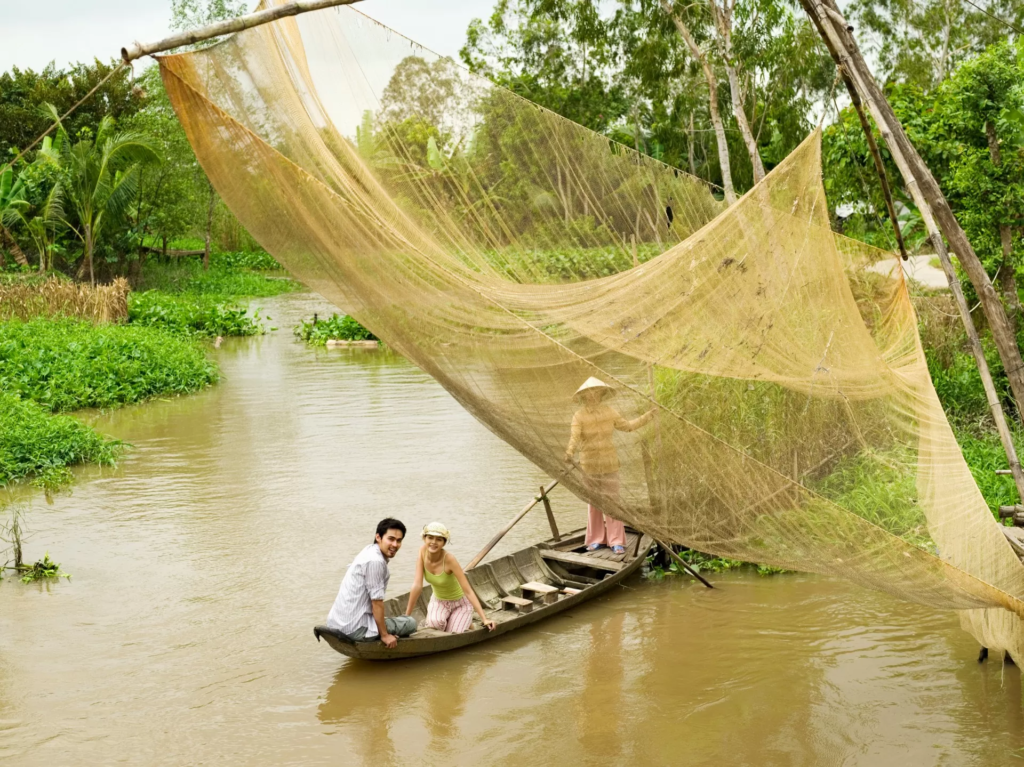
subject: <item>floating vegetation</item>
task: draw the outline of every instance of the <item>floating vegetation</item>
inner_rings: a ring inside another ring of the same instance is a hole
[[[312,319],[303,321],[294,329],[294,334],[310,345],[319,346],[325,346],[329,341],[334,340],[354,342],[377,341],[377,337],[350,316],[334,314],[330,319],[322,320],[315,315]]]
[[[43,559],[37,561],[31,565],[18,568],[22,575],[21,581],[26,584],[41,580],[65,578],[70,579],[71,575],[61,571],[60,564],[52,561],[47,551]]]

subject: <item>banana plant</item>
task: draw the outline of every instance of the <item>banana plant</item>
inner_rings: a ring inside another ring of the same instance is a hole
[[[7,167],[0,176],[0,235],[17,263],[24,266],[28,264],[28,260],[10,231],[10,227],[20,223],[25,223],[25,213],[31,205],[24,197],[24,185],[20,179],[15,179],[13,168]],[[1,253],[0,255],[0,266],[4,265]]]

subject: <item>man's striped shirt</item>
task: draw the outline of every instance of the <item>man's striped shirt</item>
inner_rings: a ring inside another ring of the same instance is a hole
[[[327,620],[327,625],[346,634],[351,634],[361,627],[366,629],[365,638],[375,637],[380,635],[372,613],[371,600],[383,600],[390,577],[388,562],[376,542],[365,547],[357,556],[350,566],[341,584],[339,592]]]

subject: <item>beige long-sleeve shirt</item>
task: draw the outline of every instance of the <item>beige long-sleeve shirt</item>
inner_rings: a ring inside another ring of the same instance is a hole
[[[627,420],[613,408],[603,403],[596,406],[584,406],[577,411],[572,420],[570,440],[567,449],[567,454],[574,455],[579,448],[581,468],[588,474],[606,474],[618,471],[620,466],[613,439],[614,430],[629,432],[641,427],[653,419],[653,411],[632,420]]]

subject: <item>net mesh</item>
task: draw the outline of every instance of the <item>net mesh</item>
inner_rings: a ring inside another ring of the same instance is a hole
[[[350,314],[438,380],[477,419],[577,495],[657,538],[723,556],[838,576],[920,603],[962,610],[963,622],[987,647],[1019,653],[1024,573],[972,479],[930,382],[903,273],[890,255],[831,233],[821,178],[819,133],[814,133],[761,183],[728,209],[701,180],[615,143],[482,80],[346,7],[299,16],[245,31],[209,49],[160,58],[164,83],[203,168],[239,221],[296,277]],[[573,394],[592,375],[611,386],[612,397]],[[583,450],[565,458],[575,417]]]

